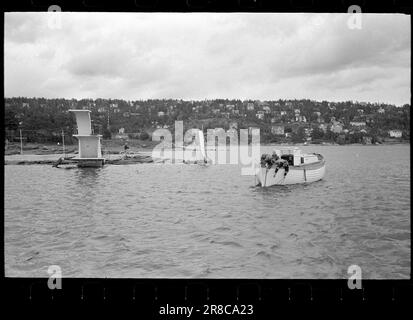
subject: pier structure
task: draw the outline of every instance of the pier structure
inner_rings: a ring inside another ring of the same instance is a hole
[[[71,159],[75,161],[79,167],[99,167],[104,166],[105,160],[102,156],[101,147],[101,135],[92,135],[90,114],[91,110],[82,110],[72,109],[68,111],[75,113],[78,130],[78,134],[72,135],[78,139],[78,156]]]

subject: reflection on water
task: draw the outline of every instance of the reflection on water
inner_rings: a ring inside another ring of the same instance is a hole
[[[5,166],[5,252],[7,276],[47,277],[47,265],[56,264],[61,265],[64,276],[81,277],[151,277],[316,278],[346,278],[348,265],[357,264],[362,268],[363,278],[410,278],[410,146],[347,146],[343,147],[321,146],[302,149],[323,154],[328,162],[325,180],[306,185],[275,186],[268,188],[255,187],[254,176],[241,176],[241,168],[235,165],[214,165],[210,166],[142,164],[93,168],[57,169],[50,166]],[[389,156],[393,166],[389,169]]]
[[[92,189],[98,184],[100,175],[101,175],[103,168],[83,167],[85,168],[77,168],[74,171],[75,180],[79,187],[81,188]]]

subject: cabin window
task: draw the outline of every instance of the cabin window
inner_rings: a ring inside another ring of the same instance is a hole
[[[301,164],[304,164],[304,157],[301,157]]]

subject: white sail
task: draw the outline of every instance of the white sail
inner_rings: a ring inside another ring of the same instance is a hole
[[[205,142],[204,135],[202,130],[199,130],[198,133],[197,153],[198,154],[199,152],[202,161],[207,159],[205,147]]]

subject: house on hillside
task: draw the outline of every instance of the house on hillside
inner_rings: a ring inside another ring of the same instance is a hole
[[[388,131],[390,137],[395,138],[401,138],[402,136],[402,132],[401,130],[397,130],[396,129]]]
[[[274,135],[284,135],[284,126],[282,125],[274,125],[272,126],[271,127],[271,133]]]
[[[264,113],[269,114],[271,111],[270,107],[266,105],[262,108],[264,112]]]
[[[260,111],[262,110],[258,111],[257,110],[256,117],[261,120],[264,119],[264,111]]]
[[[331,124],[330,130],[335,133],[341,133],[343,130],[343,124],[338,121],[333,121]]]
[[[350,126],[357,127],[362,127],[366,126],[366,122],[364,121],[350,121]]]

